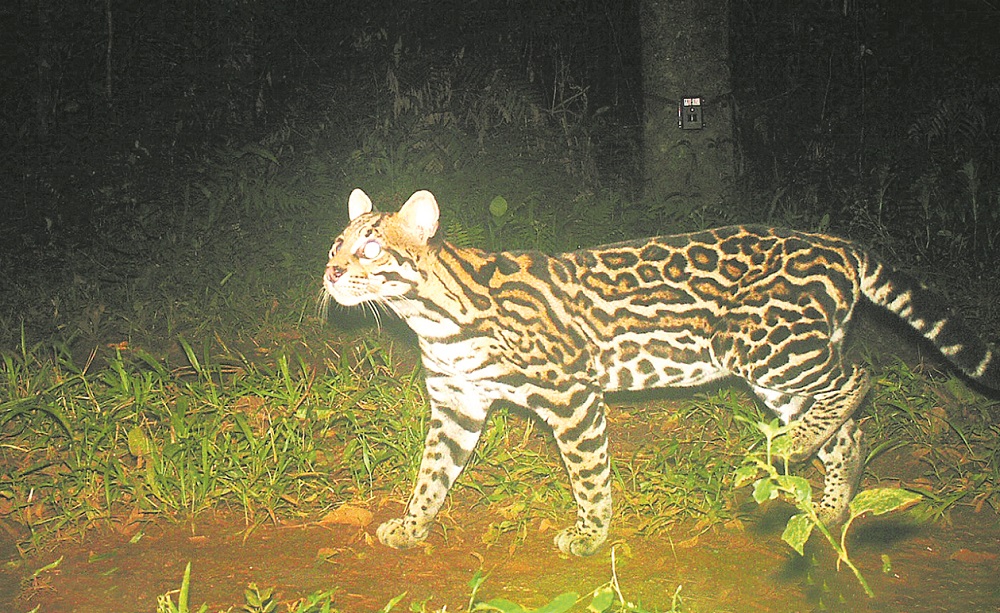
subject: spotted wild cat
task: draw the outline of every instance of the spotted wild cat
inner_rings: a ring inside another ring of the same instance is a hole
[[[766,406],[792,427],[794,460],[817,455],[825,467],[825,483],[818,509],[823,519],[834,523],[844,517],[862,471],[861,434],[852,417],[869,388],[869,377],[860,367],[845,363],[841,351],[847,325],[862,298],[895,313],[935,345],[966,377],[995,389],[1000,387],[1000,364],[985,345],[930,292],[855,244],[828,236],[761,227],[728,227],[695,233],[636,240],[551,256],[536,252],[490,252],[453,246],[437,237],[439,209],[431,192],[418,191],[395,213],[376,213],[368,196],[357,188],[349,197],[350,222],[330,250],[323,283],[328,296],[346,307],[368,302],[386,306],[402,317],[418,336],[432,415],[419,471],[405,515],[382,524],[376,532],[381,542],[397,549],[425,540],[438,510],[475,449],[491,406],[504,401],[533,411],[552,428],[578,506],[576,523],[554,537],[559,550],[576,555],[592,554],[607,538],[612,509],[604,391],[699,385],[728,376],[743,379]]]

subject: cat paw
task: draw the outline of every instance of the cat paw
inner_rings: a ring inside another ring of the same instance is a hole
[[[417,545],[426,539],[428,535],[428,531],[418,531],[415,526],[415,522],[406,518],[395,518],[381,524],[376,531],[377,537],[382,544],[395,549],[406,549]]]
[[[584,530],[575,525],[559,532],[555,537],[554,541],[559,550],[566,554],[578,556],[588,556],[594,553],[603,544],[607,537],[607,533],[596,530]]]

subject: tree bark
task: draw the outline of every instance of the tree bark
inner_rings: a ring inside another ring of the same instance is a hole
[[[700,210],[721,208],[732,201],[734,188],[734,149],[729,56],[729,22],[730,8],[728,0],[643,0],[640,6],[644,107],[643,143],[644,189],[646,198],[670,218],[688,217]],[[684,97],[701,96],[705,128],[698,130],[683,130],[678,127],[678,106]]]

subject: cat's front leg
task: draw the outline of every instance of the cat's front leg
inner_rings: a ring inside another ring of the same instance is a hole
[[[449,386],[439,386],[428,379],[428,390],[431,400],[431,419],[417,478],[404,516],[390,520],[380,525],[376,532],[378,538],[384,545],[398,549],[415,546],[427,538],[433,521],[444,502],[448,492],[466,465],[480,437],[488,407],[476,393],[463,394],[457,393]],[[447,394],[436,391],[443,388],[451,390]]]

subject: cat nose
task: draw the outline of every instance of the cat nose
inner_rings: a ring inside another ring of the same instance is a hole
[[[327,280],[331,283],[335,282],[346,272],[344,268],[337,266],[331,266],[326,267],[325,276]]]

